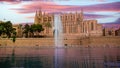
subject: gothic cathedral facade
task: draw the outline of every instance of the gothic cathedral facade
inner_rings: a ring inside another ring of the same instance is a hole
[[[83,11],[79,12],[71,13],[61,13],[59,14],[60,16],[63,27],[63,33],[65,37],[72,37],[70,38],[75,37],[82,37],[97,36],[102,36],[103,34],[102,29],[102,25],[97,23],[97,20],[85,20],[84,17]],[[55,35],[53,34],[54,32],[54,14],[47,13],[43,12],[40,10],[41,11],[36,11],[35,17],[34,20],[34,24],[42,24],[44,28],[44,31],[40,33],[42,34],[40,35],[50,36],[48,37]]]

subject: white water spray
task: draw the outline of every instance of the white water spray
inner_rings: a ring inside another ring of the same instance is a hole
[[[63,68],[64,66],[62,59],[63,61],[64,59],[64,54],[63,41],[63,29],[61,19],[59,14],[57,15],[55,15],[54,18],[54,28],[55,26],[54,31],[55,45],[55,60],[54,58],[55,62],[54,61],[55,65],[54,68]]]
[[[55,26],[54,30],[55,42],[55,47],[63,47],[63,29],[61,19],[59,14],[57,15],[55,15],[54,18],[54,28]]]

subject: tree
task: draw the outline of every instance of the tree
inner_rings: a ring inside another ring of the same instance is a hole
[[[0,36],[5,33],[4,28],[5,30],[3,23],[0,23]]]
[[[9,21],[8,21],[4,23],[4,26],[6,30],[6,34],[8,38],[10,38],[12,33],[13,33],[14,29],[13,31],[12,23]]]
[[[23,29],[24,29],[23,31],[23,35],[24,33],[26,38],[28,37],[28,34],[30,30],[30,26],[27,24],[26,24]]]
[[[44,30],[41,24],[33,24],[32,26],[31,24],[30,31],[33,35],[34,33],[38,36],[40,32]]]
[[[13,28],[13,34],[12,38],[13,38],[12,40],[15,44],[16,38],[16,29]]]
[[[38,35],[39,37],[39,33],[44,30],[41,24],[33,24],[30,26],[27,24],[26,24],[23,29],[23,33],[25,34],[25,37],[29,37],[28,34],[33,37],[35,33],[37,37]]]
[[[6,35],[7,38],[11,38],[11,36],[14,36],[14,42],[15,42],[15,38],[16,38],[16,32],[15,29],[12,27],[12,23],[9,21],[4,22],[3,21],[0,23],[0,37],[1,35]],[[12,37],[13,38],[13,37]]]
[[[1,22],[0,25],[0,37],[2,34],[8,36],[6,37],[10,38],[14,30],[13,31],[12,23],[9,21],[5,22]]]

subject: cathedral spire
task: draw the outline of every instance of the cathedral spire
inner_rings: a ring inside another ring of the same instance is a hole
[[[83,8],[81,8],[81,11],[80,16],[82,22],[84,17],[83,11]]]
[[[37,10],[36,11],[34,21],[35,24],[39,24],[41,20],[42,16],[42,13],[41,8]]]
[[[38,20],[37,13],[38,15],[37,11],[36,9],[36,11],[34,21],[35,24],[39,23],[36,21]]]
[[[41,7],[38,11],[38,15],[37,13],[38,17],[40,17],[42,16],[42,12]]]

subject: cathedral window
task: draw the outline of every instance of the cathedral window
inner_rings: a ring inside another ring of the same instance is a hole
[[[67,16],[65,16],[65,20],[67,20]]]
[[[41,21],[41,18],[39,18],[39,21]]]
[[[74,26],[72,26],[72,33],[76,33],[76,30]]]
[[[73,19],[71,14],[71,16],[71,22]]]
[[[48,21],[47,20],[46,16],[44,19],[44,22]]]
[[[61,19],[62,21],[63,19],[62,15],[61,17],[60,15]]]
[[[51,21],[51,17],[48,17],[48,21]]]
[[[109,33],[107,34],[112,35],[112,32],[110,31],[107,32]]]
[[[91,26],[91,30],[94,30],[94,26],[92,21]]]
[[[63,30],[64,28],[63,32],[66,33],[66,27],[64,25]]]

